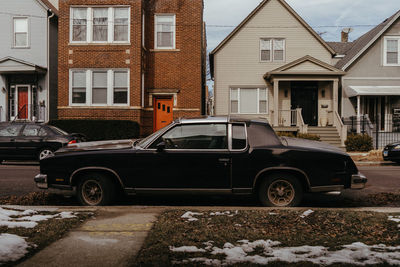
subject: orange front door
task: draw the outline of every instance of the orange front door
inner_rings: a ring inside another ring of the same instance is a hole
[[[20,86],[22,87],[18,87],[18,119],[27,119],[28,117],[28,87],[24,86]]]
[[[164,98],[155,98],[154,101],[154,122],[153,126],[155,132],[156,131],[166,126],[172,122],[173,120],[173,99],[171,98],[166,99]]]

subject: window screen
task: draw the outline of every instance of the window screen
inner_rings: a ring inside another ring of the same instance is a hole
[[[128,102],[128,72],[126,71],[115,71],[114,74],[114,85],[113,100],[114,104],[127,104]]]
[[[107,104],[107,72],[105,71],[95,71],[97,72],[93,72],[93,76],[92,97],[92,103],[95,104]]]
[[[93,41],[102,41],[106,42],[108,39],[108,8],[93,8]]]
[[[387,40],[387,64],[398,64],[399,62],[398,51],[399,53],[398,44],[398,40]]]
[[[115,8],[114,11],[114,41],[128,41],[129,21],[129,8]]]
[[[157,48],[173,48],[174,46],[174,33],[175,29],[174,20],[174,16],[172,15],[168,16],[164,15],[162,16],[157,16],[156,19],[156,26]]]
[[[86,103],[86,72],[84,71],[76,71],[72,72],[72,103],[77,104],[82,104]]]

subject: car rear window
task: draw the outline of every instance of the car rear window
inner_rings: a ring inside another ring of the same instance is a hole
[[[247,129],[249,138],[249,142],[252,148],[253,147],[277,146],[282,144],[278,137],[270,125],[265,123],[251,122],[248,128]]]

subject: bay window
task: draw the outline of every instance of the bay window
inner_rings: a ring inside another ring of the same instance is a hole
[[[72,18],[70,28],[70,42],[73,43],[128,43],[130,34],[130,7],[72,7],[70,12]]]
[[[111,70],[103,69],[96,69],[94,70],[87,69],[83,70],[70,70],[70,106],[107,106],[120,105],[124,106],[129,105],[129,70],[125,69],[109,69]]]
[[[230,113],[235,114],[268,114],[267,89],[265,88],[232,88],[230,92]]]
[[[384,65],[387,66],[399,66],[400,64],[400,36],[388,36],[384,38]]]

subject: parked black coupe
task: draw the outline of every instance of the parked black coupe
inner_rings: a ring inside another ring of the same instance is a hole
[[[40,162],[40,173],[34,179],[39,188],[49,188],[70,189],[77,187],[78,198],[83,205],[107,205],[115,198],[117,193],[122,191],[128,194],[171,193],[208,194],[256,194],[264,206],[295,206],[299,204],[304,192],[323,192],[338,191],[346,188],[363,189],[367,180],[358,170],[351,158],[345,153],[334,147],[318,142],[278,137],[267,122],[227,117],[209,117],[196,119],[180,119],[148,137],[131,143],[121,143],[113,145],[109,143],[91,143],[73,144],[56,152],[54,156],[46,158]]]
[[[396,142],[386,146],[383,151],[383,157],[385,161],[392,161],[400,164],[400,142]]]
[[[84,141],[85,139],[84,135],[80,134],[69,134],[58,128],[44,124],[29,122],[10,122],[8,123],[0,123],[0,163],[4,160],[40,160],[54,153],[58,149],[70,143],[74,143]]]

